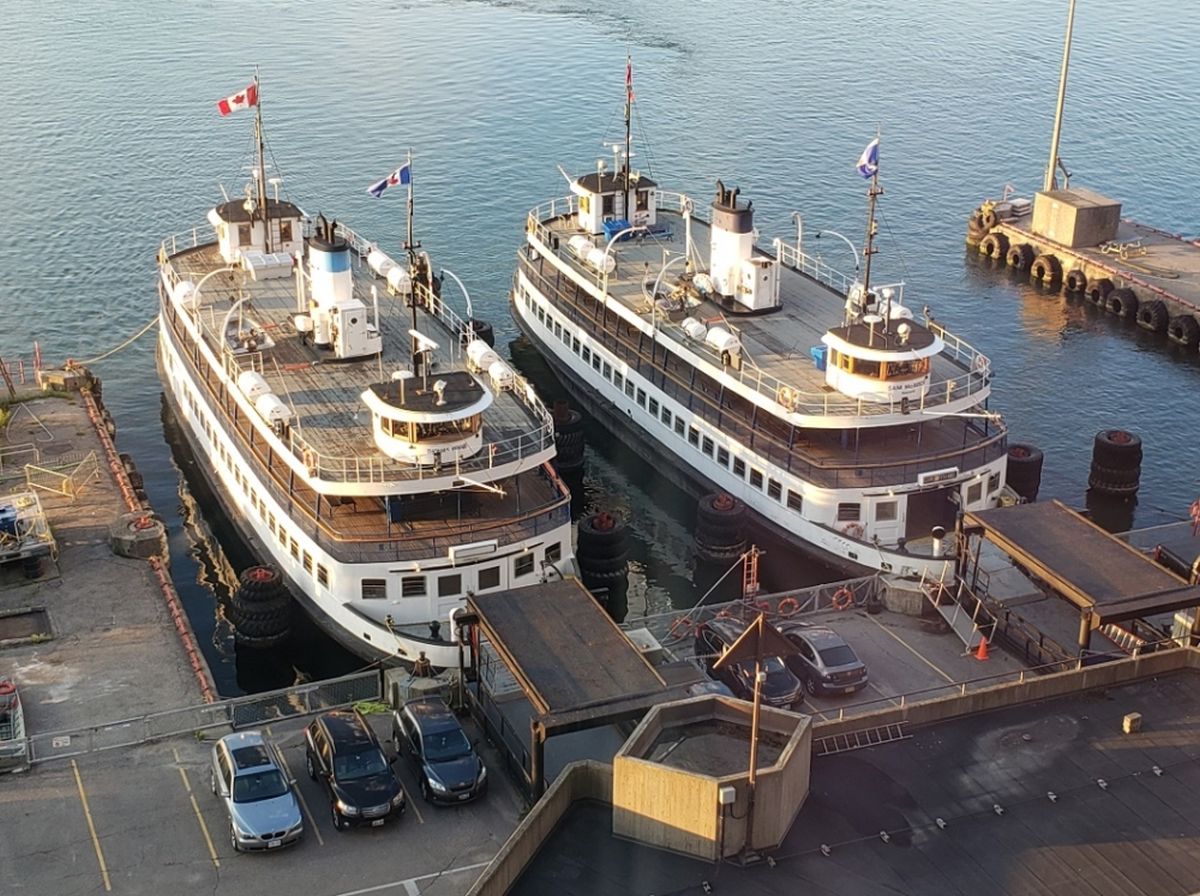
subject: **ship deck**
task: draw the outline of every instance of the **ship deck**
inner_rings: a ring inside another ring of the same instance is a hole
[[[388,294],[386,281],[373,274],[362,257],[352,253],[353,292],[373,318],[371,287],[376,289],[379,299],[378,325],[383,339],[383,355],[358,360],[336,361],[330,352],[302,342],[291,321],[297,312],[294,277],[255,281],[238,269],[213,274],[203,286],[200,316],[205,340],[218,357],[227,346],[222,333],[223,321],[233,298],[249,296],[246,325],[251,321],[273,341],[273,347],[261,349],[261,372],[270,386],[295,412],[291,424],[318,456],[334,458],[382,458],[371,433],[371,415],[359,396],[371,383],[386,382],[396,369],[412,369],[409,330],[413,328],[412,311],[402,298]],[[483,443],[511,444],[538,432],[543,424],[515,394],[500,390],[483,418]],[[461,345],[436,316],[418,306],[415,328],[436,341],[433,372],[462,369],[466,361]],[[171,259],[181,277],[197,282],[206,275],[225,267],[215,243],[180,252]]]

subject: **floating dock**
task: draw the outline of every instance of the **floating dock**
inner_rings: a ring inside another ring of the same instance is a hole
[[[967,241],[982,257],[1049,288],[1061,291],[1162,337],[1190,354],[1198,351],[1200,335],[1200,240],[1186,238],[1120,215],[1121,204],[1086,189],[1074,188],[1038,192],[1033,200],[1013,198],[986,201],[973,212],[968,226]]]

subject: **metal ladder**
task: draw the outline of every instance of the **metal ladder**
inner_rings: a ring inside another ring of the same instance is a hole
[[[904,731],[905,721],[876,727],[818,738],[814,749],[815,755],[830,755],[879,745],[913,737]]]
[[[1114,623],[1107,623],[1099,628],[1100,632],[1115,644],[1126,654],[1133,655],[1141,648],[1145,646],[1148,642],[1137,634]]]
[[[967,591],[968,598],[974,601],[974,606],[969,615],[962,603],[964,592],[963,582],[957,582],[957,593],[951,596],[953,590],[945,584],[946,568],[944,567],[938,580],[927,579],[923,572],[920,584],[920,588],[935,609],[964,643],[968,651],[976,649],[983,636],[979,620],[980,612],[984,609],[982,601],[976,596]],[[943,600],[938,596],[947,596],[949,600]]]

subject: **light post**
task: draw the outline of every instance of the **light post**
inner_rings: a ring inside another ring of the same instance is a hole
[[[813,236],[814,239],[818,239],[825,235],[836,237],[842,240],[850,249],[853,255],[855,262],[855,274],[857,280],[857,275],[860,269],[860,256],[858,251],[853,242],[841,233],[831,230],[818,230]]]
[[[459,277],[450,270],[443,268],[441,272],[443,276],[449,275],[458,286],[465,298],[467,315],[466,324],[471,339],[475,338],[473,311],[471,300],[468,292],[465,286]]]

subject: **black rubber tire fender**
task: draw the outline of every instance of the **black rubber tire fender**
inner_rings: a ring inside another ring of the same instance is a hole
[[[1176,316],[1170,320],[1167,332],[1168,338],[1171,342],[1189,349],[1195,349],[1200,342],[1200,324],[1193,315],[1187,313]]]
[[[1142,303],[1139,307],[1137,313],[1137,323],[1139,327],[1161,335],[1166,333],[1170,322],[1169,310],[1164,302],[1158,299]]]
[[[1121,287],[1111,291],[1107,297],[1105,303],[1106,310],[1118,317],[1126,320],[1135,318],[1138,311],[1139,303],[1135,292],[1127,287]]]
[[[986,235],[979,244],[979,252],[986,257],[998,261],[1005,261],[1009,246],[1008,238],[1002,233],[993,232]]]
[[[1051,287],[1055,286],[1061,282],[1062,274],[1062,265],[1057,257],[1049,253],[1043,253],[1035,258],[1030,268],[1031,276],[1034,280]]]
[[[1006,257],[1006,262],[1009,267],[1019,271],[1028,271],[1034,259],[1034,251],[1032,247],[1027,244],[1022,243],[1011,246],[1008,251]]]
[[[1094,438],[1093,453],[1093,463],[1112,469],[1128,469],[1140,465],[1143,457],[1142,439],[1134,433],[1119,429],[1101,430]]]
[[[1064,289],[1067,293],[1077,295],[1084,293],[1087,290],[1088,280],[1084,272],[1080,269],[1073,269],[1065,274],[1063,283]]]
[[[1101,307],[1105,305],[1108,295],[1113,290],[1113,284],[1111,280],[1107,278],[1097,278],[1089,283],[1084,294],[1086,299],[1092,304]]]

